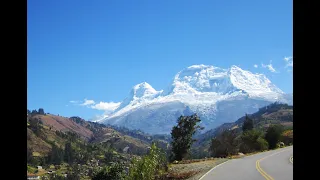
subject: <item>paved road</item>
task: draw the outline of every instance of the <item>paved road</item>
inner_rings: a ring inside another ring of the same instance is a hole
[[[217,166],[201,178],[201,180],[293,180],[293,146],[288,147],[270,151],[261,153],[239,159],[235,159],[227,161],[227,162]]]

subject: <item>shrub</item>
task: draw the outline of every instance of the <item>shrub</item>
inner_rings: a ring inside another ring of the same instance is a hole
[[[260,151],[268,150],[269,145],[267,141],[262,137],[259,137],[257,140],[257,141],[259,148]]]
[[[225,130],[218,136],[212,139],[210,147],[210,151],[213,157],[225,157],[236,154],[238,151],[238,143],[236,133],[236,131],[232,130],[231,131]]]
[[[268,147],[268,142],[264,139],[262,138],[263,134],[261,131],[255,130],[253,130],[255,129],[244,132],[241,136],[241,140],[242,140],[240,147],[240,151],[244,153],[250,153],[256,151],[262,151],[267,149]]]
[[[111,165],[107,167],[106,167],[97,173],[92,179],[93,180],[104,180],[108,179],[117,180],[124,180],[126,176],[125,175],[124,170],[124,166],[122,164],[118,163],[115,163]]]
[[[154,180],[156,176],[166,171],[167,163],[166,157],[162,150],[155,145],[155,143],[153,143],[150,150],[149,154],[144,156],[140,159],[134,158],[130,167],[128,177],[126,177],[130,180]]]
[[[285,145],[289,145],[293,143],[293,130],[287,130],[285,131],[281,134],[281,138],[280,139]]]
[[[271,125],[273,126],[269,126],[266,133],[265,138],[267,141],[269,145],[269,149],[273,149],[277,147],[277,143],[280,141],[281,135],[283,131],[283,126],[279,125]]]

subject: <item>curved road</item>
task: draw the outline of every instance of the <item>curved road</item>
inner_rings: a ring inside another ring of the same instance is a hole
[[[215,167],[205,174],[200,180],[293,180],[293,145],[288,147],[279,149],[265,152],[249,156],[243,158],[230,160]]]

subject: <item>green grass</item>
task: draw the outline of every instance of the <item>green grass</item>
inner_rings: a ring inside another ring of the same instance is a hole
[[[103,155],[98,155],[97,158],[101,160],[105,158],[105,156]]]
[[[33,167],[29,165],[27,165],[27,171],[31,173],[35,173],[37,169],[38,168]]]

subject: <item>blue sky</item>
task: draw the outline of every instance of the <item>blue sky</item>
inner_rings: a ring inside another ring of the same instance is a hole
[[[279,1],[273,0],[266,1],[246,0],[241,1],[237,0],[198,0],[163,0],[159,1],[147,0],[98,0],[92,1],[58,0],[52,1],[28,0],[27,58],[28,64],[28,87],[27,91],[28,103],[28,109],[44,108],[48,112],[68,116],[78,115],[86,119],[101,114],[101,111],[80,106],[74,106],[70,101],[94,100],[96,102],[118,102],[125,99],[133,85],[146,81],[157,90],[165,89],[177,72],[191,65],[198,64],[212,65],[228,69],[231,65],[237,65],[243,69],[256,73],[263,73],[277,86],[285,92],[292,92],[292,68],[290,64],[292,60],[283,58],[292,56],[292,1],[286,0]]]

